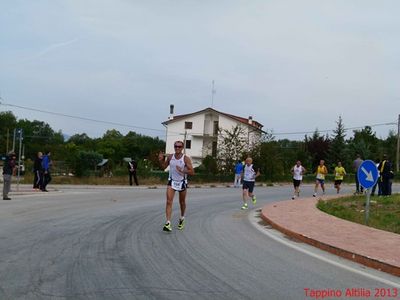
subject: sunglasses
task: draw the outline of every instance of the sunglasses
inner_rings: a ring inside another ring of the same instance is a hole
[[[183,148],[183,146],[181,145],[174,145],[174,148]]]

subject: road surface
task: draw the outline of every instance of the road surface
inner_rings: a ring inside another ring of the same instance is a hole
[[[13,196],[12,201],[1,201],[0,206],[0,299],[219,299],[315,299],[315,293],[335,293],[334,299],[374,299],[375,289],[383,289],[392,293],[400,291],[400,282],[399,278],[360,266],[300,243],[291,241],[263,224],[257,213],[265,203],[291,198],[291,186],[272,187],[256,187],[255,191],[258,198],[257,206],[246,211],[241,210],[240,189],[228,188],[193,188],[189,190],[186,228],[182,231],[175,230],[180,208],[176,197],[174,204],[173,221],[174,229],[172,233],[163,232],[165,200],[165,187],[156,189],[97,187],[92,189],[86,188],[61,188],[57,191]],[[371,291],[371,297],[347,297],[348,288],[360,293]],[[303,187],[304,194],[311,195],[313,190],[311,185]],[[334,194],[333,188],[329,187],[329,193]],[[311,256],[308,252],[318,253]]]

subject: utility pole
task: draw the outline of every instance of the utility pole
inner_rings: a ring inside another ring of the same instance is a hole
[[[397,144],[396,161],[396,172],[399,172],[399,168],[400,168],[399,164],[400,150],[400,115],[399,113],[398,120],[398,127],[397,140]]]
[[[13,140],[13,144],[12,151],[15,151],[15,145],[16,133],[16,129],[14,128]]]
[[[186,154],[186,143],[187,135],[187,131],[186,129],[184,135],[184,139],[183,144],[184,142],[183,149],[183,154]]]
[[[9,128],[7,128],[7,132],[6,143],[6,154],[10,153],[9,152]]]
[[[18,129],[19,137],[19,148],[18,161],[17,178],[17,191],[19,191],[20,176],[21,164],[21,156],[22,138],[22,128]]]

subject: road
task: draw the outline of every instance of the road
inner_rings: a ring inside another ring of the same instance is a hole
[[[372,297],[350,297],[354,299],[373,299],[375,288],[400,290],[399,278],[360,266],[281,236],[263,224],[256,214],[263,204],[289,198],[291,194],[291,186],[256,187],[258,202],[256,207],[246,211],[240,210],[240,189],[226,188],[194,188],[189,190],[187,221],[185,230],[166,233],[161,230],[164,221],[165,189],[128,188],[62,188],[58,191],[13,196],[13,200],[0,202],[0,299],[316,299],[310,296],[311,290],[343,293],[341,299],[351,299],[344,296],[347,288],[373,292]],[[177,220],[179,204],[176,197],[174,205],[174,226]],[[312,195],[312,186],[304,186],[304,193]],[[298,251],[296,245],[307,250]],[[318,254],[328,259],[318,259]],[[320,253],[313,256],[306,252]],[[279,238],[270,238],[271,233]],[[329,194],[334,192],[329,186]],[[326,260],[335,261],[334,265]],[[295,245],[289,248],[288,243]]]

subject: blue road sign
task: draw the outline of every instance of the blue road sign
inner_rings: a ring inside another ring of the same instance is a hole
[[[372,187],[376,184],[378,177],[378,170],[376,166],[375,162],[374,162],[370,160],[365,160],[359,167],[357,172],[359,183],[366,189],[368,189]]]

